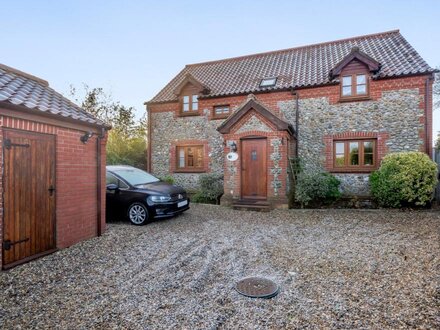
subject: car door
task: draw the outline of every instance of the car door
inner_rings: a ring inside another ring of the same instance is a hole
[[[123,215],[124,213],[124,203],[123,199],[124,191],[130,187],[127,184],[112,174],[107,172],[106,177],[106,186],[115,185],[119,188],[115,190],[106,189],[106,210],[107,218],[114,219]]]

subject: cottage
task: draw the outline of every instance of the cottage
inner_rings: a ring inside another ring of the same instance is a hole
[[[5,269],[71,245],[81,240],[101,234],[105,228],[105,147],[107,126],[50,88],[46,81],[4,65],[0,65],[0,141],[2,148],[0,155],[0,169],[2,174],[0,182],[0,219],[1,267]]]
[[[149,170],[160,177],[171,172],[177,182],[187,187],[196,187],[200,173],[224,173],[224,194],[221,201],[224,205],[261,201],[273,207],[286,207],[287,201],[289,159],[300,158],[306,171],[314,170],[331,172],[341,180],[344,194],[362,196],[369,195],[368,174],[378,167],[383,156],[389,152],[406,151],[423,151],[430,154],[432,135],[432,86],[434,70],[420,56],[399,32],[395,30],[376,34],[259,54],[188,65],[150,101],[146,102],[149,118]]]

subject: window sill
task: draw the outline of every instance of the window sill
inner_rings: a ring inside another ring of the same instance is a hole
[[[201,114],[198,111],[197,112],[189,113],[185,113],[179,112],[178,116],[181,117],[199,116]]]
[[[224,115],[226,116],[214,116],[210,119],[213,120],[217,120],[226,119],[230,116],[228,115]]]
[[[368,94],[367,96],[362,96],[344,97],[340,97],[339,102],[341,103],[352,102],[363,101],[367,101],[371,100],[371,98]]]
[[[372,167],[370,168],[333,168],[329,170],[330,173],[349,174],[357,174],[355,173],[364,174],[368,174],[378,169],[376,167]]]
[[[175,173],[203,173],[208,172],[204,169],[178,169],[173,172]]]

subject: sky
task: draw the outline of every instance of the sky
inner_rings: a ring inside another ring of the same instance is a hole
[[[331,1],[277,1],[273,0],[233,1],[168,1],[66,0],[62,1],[38,0],[19,1],[0,0],[2,15],[2,31],[0,35],[0,62],[49,81],[51,87],[68,97],[71,84],[79,89],[84,84],[93,87],[102,87],[114,100],[135,108],[139,117],[146,111],[143,102],[150,100],[157,93],[187,64],[238,56],[299,46],[367,34],[399,29],[403,35],[432,67],[440,67],[440,0],[371,0],[364,2],[335,0]],[[434,132],[440,131],[440,109],[434,112]]]

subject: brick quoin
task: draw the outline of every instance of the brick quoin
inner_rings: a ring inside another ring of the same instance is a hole
[[[74,129],[21,119],[14,118],[2,115],[0,110],[0,146],[3,141],[3,128],[15,129],[40,133],[55,135],[56,151],[56,248],[64,248],[97,235],[97,136],[95,135],[84,145],[79,139],[86,131],[90,131],[90,127],[84,126],[84,129]],[[105,172],[106,156],[105,152],[106,138],[100,140],[101,146],[101,180],[102,184],[101,191],[101,227],[103,233],[106,227],[105,216]],[[0,244],[3,242],[3,183],[0,179]],[[0,172],[3,173],[3,154],[0,152]],[[2,259],[0,254],[0,264]]]

